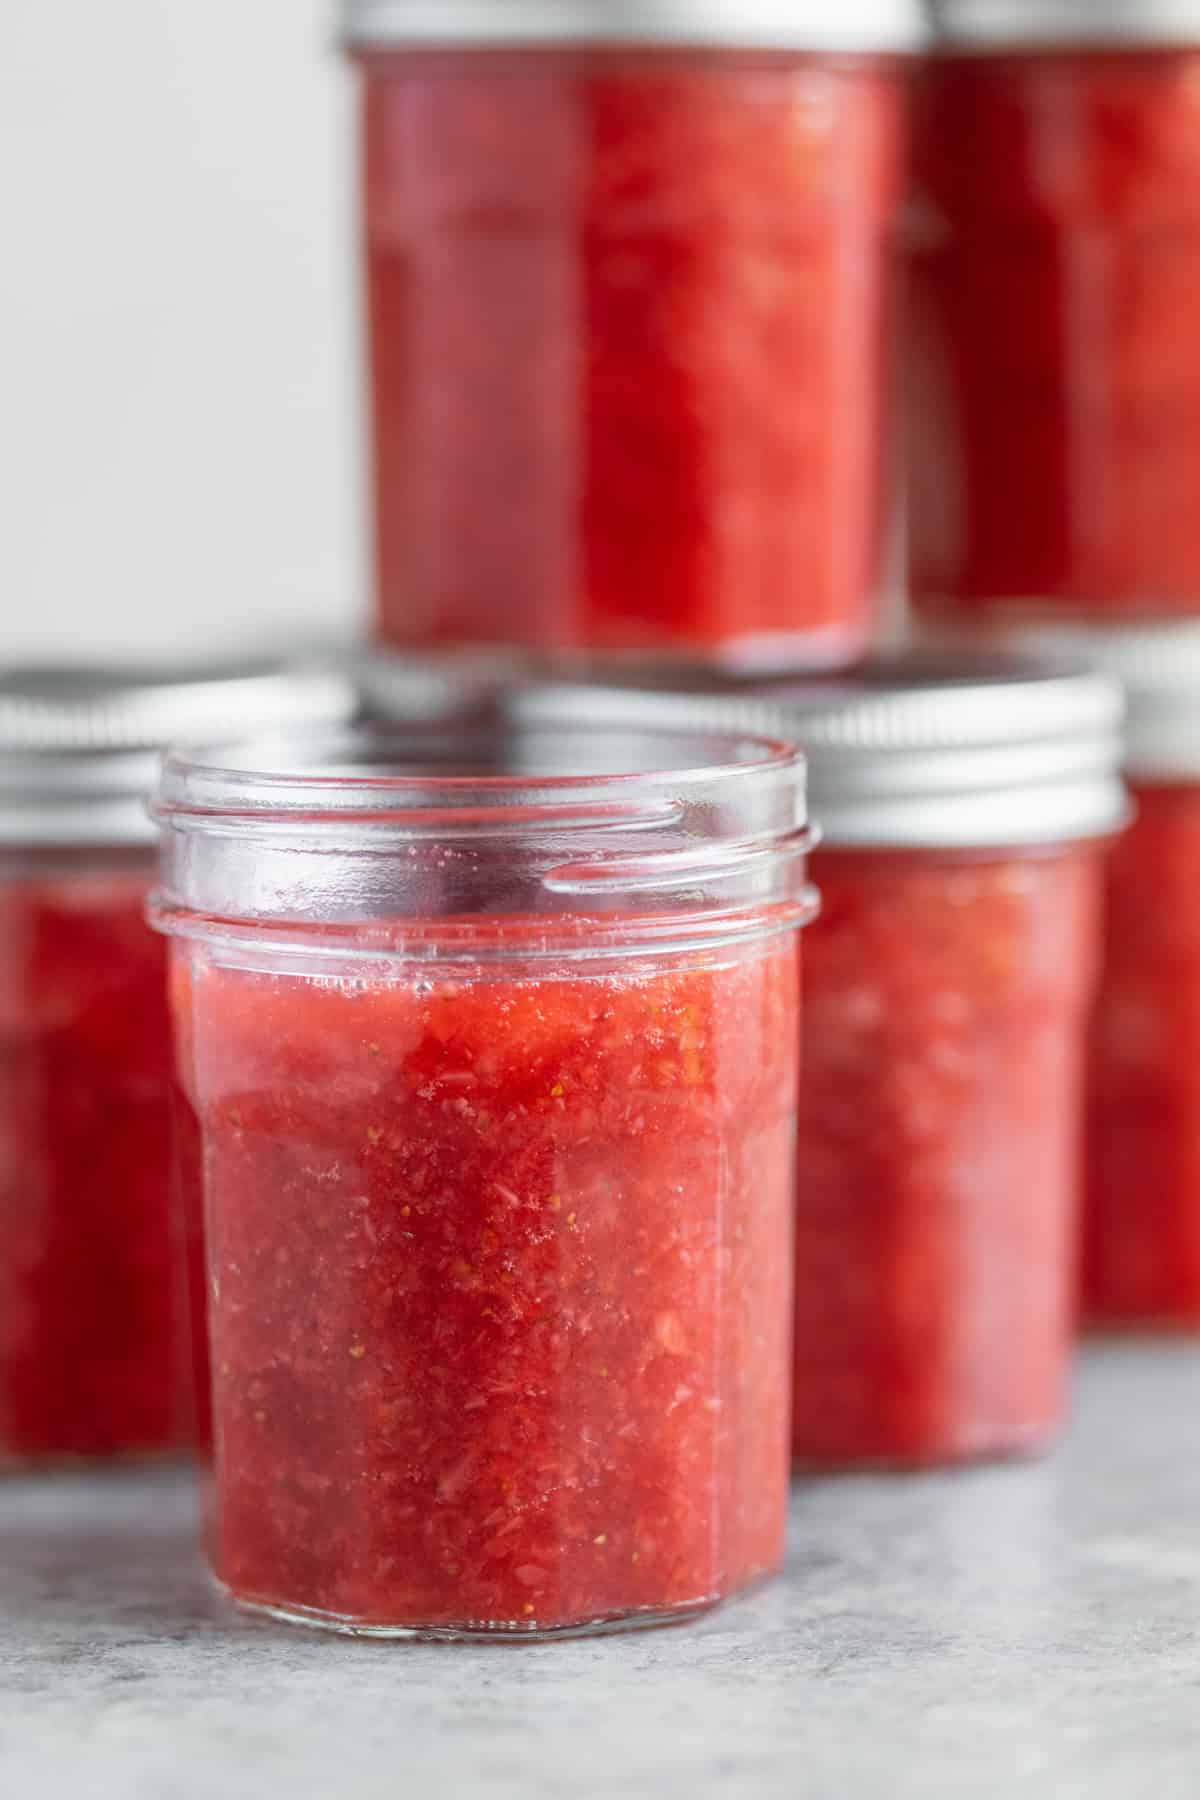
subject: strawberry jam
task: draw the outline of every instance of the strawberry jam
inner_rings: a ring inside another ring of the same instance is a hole
[[[1200,47],[1030,50],[934,58],[921,79],[914,148],[917,198],[912,256],[910,575],[918,607],[962,616],[1036,611],[1113,618],[1200,610],[1200,70]]]
[[[1086,1017],[1096,970],[1100,868],[1095,849],[1057,855],[950,858],[935,855],[831,852],[817,859],[824,908],[806,950],[805,1073],[799,1143],[794,1445],[797,1458],[811,1464],[935,1463],[1042,1448],[1062,1421],[1072,1331]]]
[[[791,1254],[799,1013],[797,928],[805,917],[802,759],[781,742],[715,734],[540,733],[505,728],[479,737],[363,732],[169,758],[159,802],[165,860],[153,917],[175,940],[171,985],[179,1065],[206,1224],[213,1434],[208,1538],[217,1575],[237,1601],[303,1622],[381,1634],[547,1633],[674,1618],[717,1601],[776,1568],[782,1554],[788,1467]]]
[[[396,644],[697,652],[753,660],[787,651],[810,660],[846,660],[867,640],[880,576],[889,253],[901,171],[902,64],[896,60],[654,48],[518,47],[365,54],[365,223],[372,371],[379,633]]]
[[[0,878],[0,1336],[0,1461],[95,1457],[169,1449],[182,1441],[177,1303],[170,1208],[169,1114],[172,1061],[162,945],[143,920],[150,857],[91,858]]]

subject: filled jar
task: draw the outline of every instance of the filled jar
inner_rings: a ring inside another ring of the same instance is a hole
[[[646,0],[636,8],[604,0],[346,0],[346,40],[361,73],[364,221],[372,394],[377,633],[394,644],[686,653],[743,661],[846,661],[867,640],[881,577],[892,236],[899,199],[907,60],[922,35],[917,0],[854,0],[831,11],[814,0],[754,0],[737,7]]]
[[[1200,626],[1180,622],[1158,626],[1063,629],[1040,633],[1036,641],[1056,654],[1080,655],[1123,681],[1127,692],[1126,769],[1136,807],[1133,826],[1111,855],[1108,872],[1104,973],[1093,1029],[1087,1147],[1087,1203],[1084,1222],[1083,1307],[1085,1321],[1103,1327],[1199,1329],[1200,1325]]]
[[[804,1040],[797,1162],[793,1452],[804,1466],[925,1465],[1035,1451],[1052,1441],[1063,1416],[1075,1312],[1086,1034],[1097,974],[1103,849],[1125,814],[1119,772],[1121,692],[1105,677],[993,659],[909,655],[877,661],[836,680],[712,682],[703,691],[549,691],[520,703],[528,714],[671,719],[696,716],[794,737],[809,755],[812,811],[822,842],[812,862],[822,910],[806,939]]]
[[[345,717],[352,702],[343,680],[324,672],[257,668],[189,671],[28,669],[0,676],[0,1467],[177,1450],[192,1433],[179,1252],[182,1225],[172,1214],[170,1139],[172,1064],[163,946],[143,917],[155,865],[153,832],[145,809],[159,750],[171,737],[230,729],[250,719],[262,724]]]
[[[299,1622],[378,1635],[541,1635],[671,1619],[707,1606],[776,1568],[782,1552],[788,1463],[791,1247],[798,1013],[797,928],[806,916],[803,762],[788,746],[729,734],[534,732],[514,727],[478,733],[361,731],[169,759],[159,797],[164,869],[153,917],[172,938],[171,988],[182,1082],[194,1114],[207,1227],[214,1450],[208,1536],[217,1576],[237,1602]]]
[[[908,365],[910,585],[918,611],[970,617],[1037,612],[1113,618],[1200,611],[1200,229],[1200,5],[1193,0],[943,0],[941,40],[918,83],[914,127],[914,202],[910,228]]]

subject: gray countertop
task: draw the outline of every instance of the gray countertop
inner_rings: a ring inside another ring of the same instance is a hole
[[[1200,1343],[1093,1348],[1084,1359],[1071,1438],[1050,1462],[926,1477],[822,1481],[796,1490],[787,1574],[778,1583],[683,1628],[541,1645],[443,1646],[341,1639],[234,1617],[208,1586],[193,1547],[190,1481],[176,1472],[0,1483],[0,1793],[92,1800],[399,1800],[428,1793],[500,1800],[712,1800],[723,1795],[774,1800],[932,1800],[984,1796],[1071,1800],[1195,1800],[1200,1791]]]

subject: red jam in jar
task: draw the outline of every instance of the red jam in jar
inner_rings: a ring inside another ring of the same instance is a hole
[[[371,6],[349,7],[364,84],[364,204],[373,399],[378,632],[394,644],[692,653],[745,661],[785,655],[842,662],[862,649],[871,627],[881,570],[890,243],[900,191],[905,59],[915,34],[910,0],[875,6],[878,30],[846,41],[868,54],[778,47],[754,25],[761,5],[738,9],[734,44],[711,44],[712,9],[673,8],[664,29],[692,42],[656,39],[654,5],[637,22],[643,43],[619,43],[634,27],[606,13],[608,43],[584,42],[589,8],[561,9],[561,42],[520,43],[511,0],[501,0],[486,39],[465,30],[445,3],[437,50],[406,26],[373,32]],[[798,42],[810,13],[820,46],[832,23],[802,3],[793,22]]]
[[[905,653],[820,679],[677,675],[649,672],[642,688],[559,683],[530,691],[520,704],[527,719],[621,718],[629,727],[701,718],[796,740],[809,758],[812,812],[822,840],[812,862],[822,907],[805,940],[803,1060],[797,1148],[793,1451],[810,1468],[938,1464],[1034,1450],[1050,1443],[1063,1417],[1074,1323],[1086,1030],[1096,979],[1104,845],[1126,816],[1120,772],[1121,691],[1111,677],[1012,658]]]
[[[797,758],[775,745],[704,737],[661,742],[654,776],[616,774],[610,747],[523,743],[490,779],[421,770],[420,753],[365,736],[303,754],[318,784],[271,769],[248,780],[177,760],[165,776],[166,872],[158,919],[176,935],[173,987],[181,1070],[203,1147],[215,1428],[209,1537],[217,1575],[236,1600],[302,1622],[385,1635],[543,1634],[675,1617],[718,1600],[778,1566],[786,1508],[792,1200],[798,1017],[797,925],[804,914]],[[272,855],[291,859],[293,909],[283,918]],[[251,771],[253,750],[223,754],[224,764]],[[701,781],[679,769],[728,757]],[[189,809],[202,789],[214,809],[202,819]],[[752,829],[741,788],[761,799]]]
[[[1200,1327],[1200,767],[1193,781],[1135,785],[1136,819],[1127,839],[1117,847],[1110,864],[1105,972],[1094,1035],[1088,1142],[1088,1196],[1084,1264],[1084,1317],[1097,1325]]]
[[[1115,617],[1200,611],[1200,61],[1200,6],[1194,9],[1193,46],[1137,44],[1120,49],[1085,43],[1126,7],[1058,2],[1044,10],[1073,15],[1077,48],[976,45],[977,54],[942,54],[931,60],[919,83],[914,148],[916,194],[910,267],[910,584],[918,609],[964,615],[1035,610]]]
[[[1049,855],[972,856],[866,851],[828,853],[817,860],[823,908],[806,957],[805,1079],[801,1103],[798,1194],[794,1449],[807,1464],[926,1464],[1040,1449],[1054,1437],[1063,1415],[1075,1305],[1074,1272],[1080,1179],[1079,1144],[1087,1012],[1095,989],[1100,868],[1096,849]]]
[[[143,921],[153,859],[147,852],[49,856],[10,867],[0,862],[0,1464],[168,1450],[182,1442],[174,1254],[168,1194],[171,1055],[163,947]]]
[[[341,719],[354,703],[344,676],[252,665],[217,669],[24,669],[0,674],[0,1467],[169,1453],[187,1445],[192,1425],[183,1246],[187,1232],[198,1243],[200,1223],[175,1214],[170,1122],[176,1099],[164,946],[144,917],[155,868],[153,831],[146,810],[159,750],[173,737],[228,731],[232,720],[255,718],[265,727],[288,721]]]
[[[1080,656],[1122,680],[1128,697],[1126,765],[1136,807],[1132,826],[1109,859],[1104,974],[1092,1034],[1083,1269],[1083,1314],[1091,1326],[1200,1330],[1200,916],[1200,627],[1191,621],[1039,631],[1033,641],[1042,649]]]

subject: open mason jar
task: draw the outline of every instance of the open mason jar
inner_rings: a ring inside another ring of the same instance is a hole
[[[918,612],[959,618],[1036,613],[1111,618],[1200,612],[1200,18],[1198,0],[941,0],[941,37],[918,82],[914,132],[914,204],[909,247],[909,584]]]
[[[171,986],[182,1078],[199,1126],[207,1218],[215,1432],[209,1538],[217,1576],[238,1602],[302,1623],[378,1635],[538,1635],[667,1620],[706,1606],[774,1569],[781,1557],[786,1503],[793,1165],[798,1035],[797,928],[806,918],[803,760],[786,745],[732,735],[510,729],[481,735],[375,732],[237,746],[167,761],[158,801],[164,873],[152,916],[173,941]]]
[[[1098,968],[1103,849],[1126,815],[1120,767],[1121,690],[1106,677],[993,659],[907,654],[821,681],[724,679],[657,691],[550,688],[513,701],[526,716],[717,721],[726,729],[769,730],[798,741],[809,758],[821,914],[806,938],[804,1040],[798,1147],[793,1449],[798,1462],[811,1467],[932,1464],[1037,1450],[1050,1442],[1062,1419],[1074,1322],[1086,1033]]]
[[[918,0],[744,0],[738,6],[679,0],[345,0],[345,37],[362,77],[365,236],[371,361],[378,634],[397,644],[688,654],[738,661],[844,662],[867,641],[881,579],[892,245],[902,174],[903,115],[910,53],[924,39]]]
[[[167,670],[26,669],[0,675],[0,1465],[144,1454],[180,1448],[190,1431],[177,1221],[172,1218],[169,1139],[172,1068],[163,945],[145,924],[144,908],[155,865],[153,832],[145,810],[160,750],[169,739],[246,727],[345,718],[354,703],[346,682],[327,672],[262,666]]]

